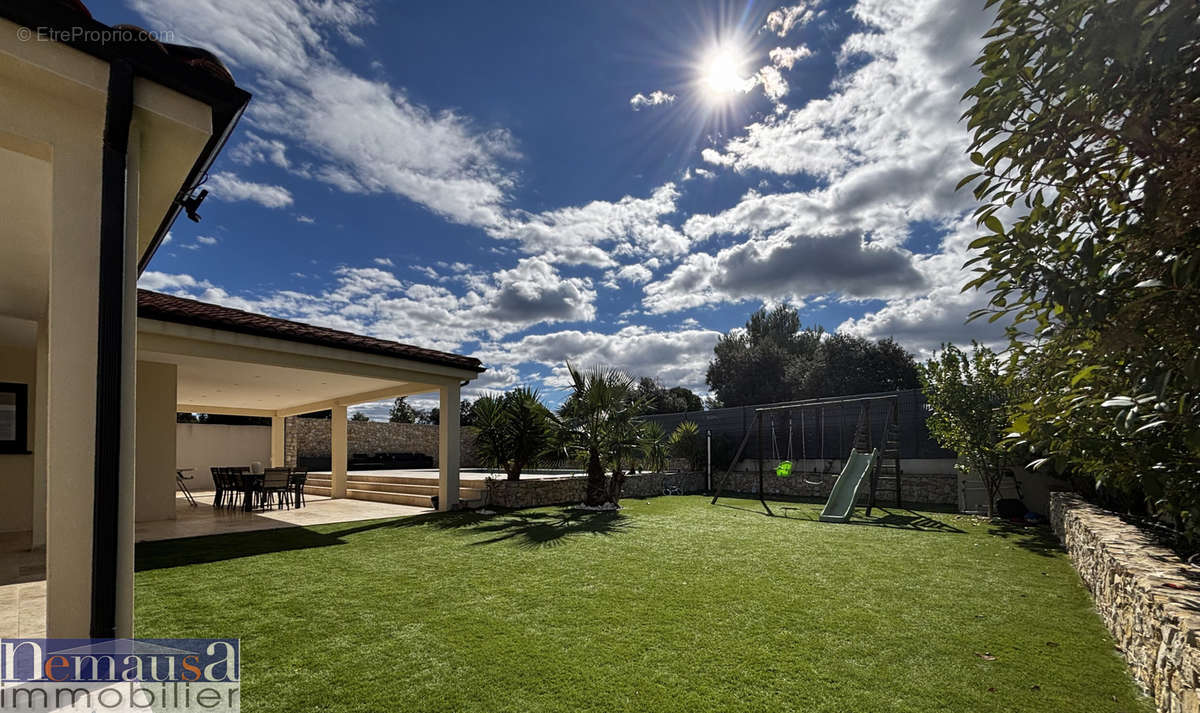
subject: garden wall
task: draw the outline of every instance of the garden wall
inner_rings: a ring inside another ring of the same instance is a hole
[[[363,421],[349,421],[347,425],[348,433],[348,451],[350,455],[361,454],[372,455],[382,453],[419,453],[433,457],[435,467],[438,463],[438,425]],[[305,418],[288,419],[288,430],[295,435],[295,452],[298,457],[329,457],[331,453],[331,421],[327,419]],[[462,429],[461,467],[467,468],[480,467],[474,451],[474,438],[469,429]]]
[[[1127,661],[1136,680],[1155,697],[1159,712],[1168,713],[1194,713],[1200,710],[1200,569],[1183,563],[1175,554],[1158,546],[1141,530],[1067,492],[1051,495],[1051,522],[1093,598],[1095,605]]]
[[[488,505],[497,507],[521,508],[584,502],[587,478],[580,476],[559,478],[538,478],[514,481],[492,479],[488,481]],[[683,494],[703,492],[706,484],[705,473],[650,473],[628,475],[623,486],[622,497],[631,498],[641,498],[663,495],[666,486],[678,487]]]

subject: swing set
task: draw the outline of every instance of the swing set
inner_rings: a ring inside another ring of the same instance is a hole
[[[772,460],[776,461],[775,476],[781,478],[801,477],[806,486],[823,486],[837,459],[826,459],[827,410],[836,413],[839,445],[844,440],[845,404],[859,404],[859,411],[849,454],[842,462],[842,467],[821,515],[823,521],[844,522],[849,519],[863,484],[869,484],[865,515],[869,517],[881,490],[893,493],[896,506],[901,504],[901,475],[899,441],[899,393],[872,396],[812,399],[756,408],[753,422],[746,432],[728,468],[718,484],[711,503],[716,505],[735,467],[740,461],[752,435],[758,434],[758,496],[767,515],[774,515],[765,498],[764,422],[769,421]],[[816,417],[819,448],[817,458],[822,464],[820,471],[810,462],[808,448],[809,432],[807,426],[809,412]],[[872,409],[877,404],[881,405],[887,413],[877,439],[872,424]],[[782,416],[787,432],[785,457],[781,457],[776,426],[777,416]],[[800,429],[799,462],[795,461],[795,416],[798,412]]]

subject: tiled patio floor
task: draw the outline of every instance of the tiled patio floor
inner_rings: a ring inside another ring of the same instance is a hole
[[[137,523],[135,532],[136,542],[165,540],[208,535],[388,518],[427,513],[429,509],[403,505],[307,495],[304,508],[248,512],[238,509],[213,510],[212,505],[213,492],[196,492],[195,497],[199,505],[193,508],[180,496],[176,501],[176,519]]]

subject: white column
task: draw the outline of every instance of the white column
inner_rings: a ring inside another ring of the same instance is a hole
[[[137,499],[137,358],[137,266],[139,255],[138,233],[140,206],[141,131],[135,124],[131,129],[127,153],[123,292],[121,428],[121,451],[118,479],[117,569],[116,636],[126,638],[133,636],[134,603],[134,552]],[[166,429],[169,433],[164,444],[170,455],[167,473],[154,475],[174,485],[175,451],[175,375],[172,367],[168,425]],[[174,517],[173,498],[168,501],[172,507],[169,517]]]
[[[47,458],[46,599],[47,635],[52,638],[88,637],[91,631],[92,535],[95,460],[97,369],[97,305],[99,249],[101,148],[99,128],[104,118],[102,101],[82,109],[78,121],[94,121],[95,135],[76,141],[64,140],[55,145],[53,171],[53,236],[50,254],[47,387]]]
[[[460,452],[461,442],[459,416],[460,402],[460,385],[456,382],[450,385],[443,386],[439,389],[440,403],[439,436],[439,509],[443,511],[449,510],[458,502],[460,478]]]
[[[347,407],[343,405],[334,405],[331,410],[331,496],[337,498],[345,498],[347,494],[348,437],[347,430]]]
[[[285,418],[280,416],[276,416],[271,418],[271,467],[279,468],[285,466]]]

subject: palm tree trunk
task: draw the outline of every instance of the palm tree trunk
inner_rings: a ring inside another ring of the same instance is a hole
[[[607,503],[607,481],[604,468],[597,451],[589,450],[587,473],[587,482],[585,502],[586,506],[599,506]]]
[[[616,469],[613,473],[612,477],[609,483],[608,494],[608,501],[615,505],[619,504],[621,493],[626,475],[622,470]]]

